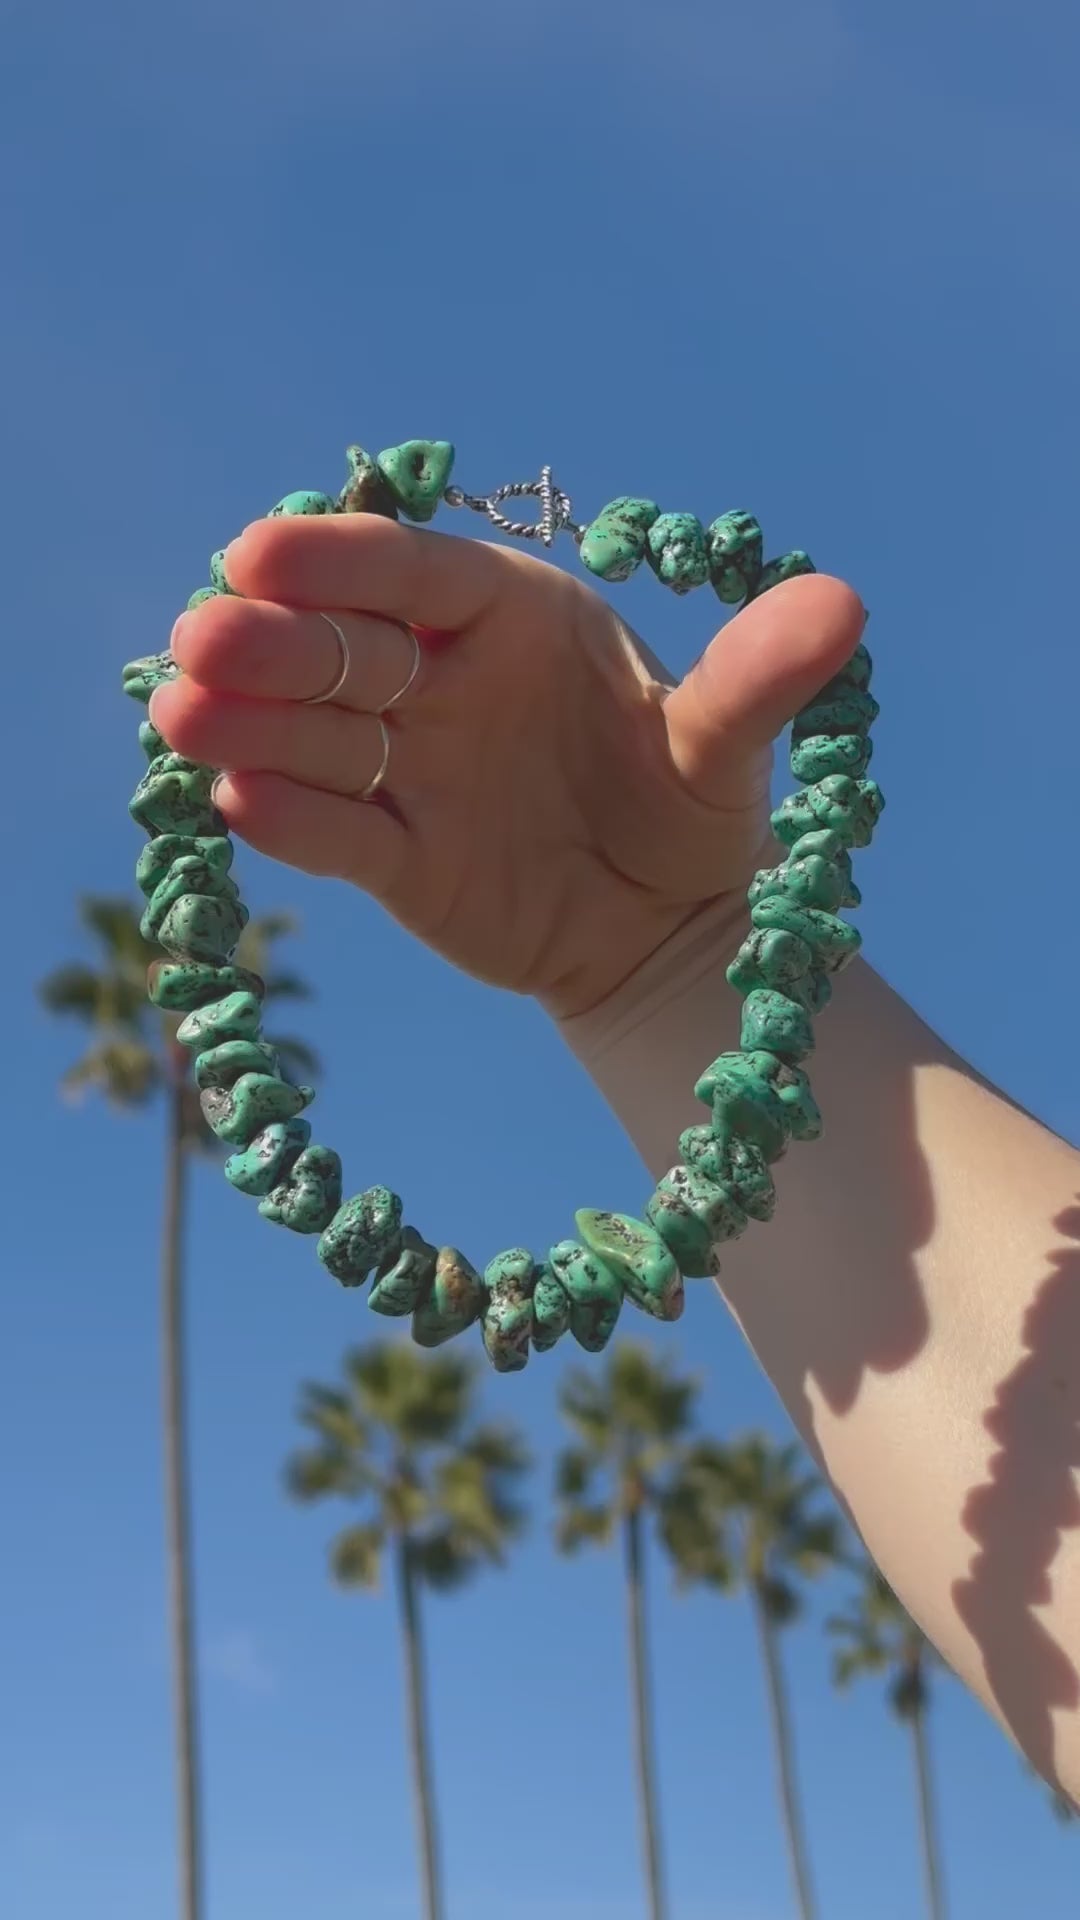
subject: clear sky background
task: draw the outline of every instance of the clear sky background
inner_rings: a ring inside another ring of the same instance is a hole
[[[3,1229],[0,1906],[15,1920],[171,1920],[175,1904],[159,1489],[155,1278],[159,1125],[60,1107],[54,1085],[79,1040],[34,1007],[34,981],[77,950],[76,895],[128,888],[140,838],[125,813],[141,759],[118,668],[161,644],[211,552],[291,487],[340,485],[345,443],[450,436],[466,487],[530,477],[549,459],[583,511],[624,490],[711,515],[744,503],[762,518],[772,550],[802,544],[867,599],[883,709],[875,765],[891,805],[862,874],[868,955],[957,1048],[1060,1131],[1076,1132],[1075,968],[1076,536],[1080,23],[1064,0],[753,0],[394,3],[201,0],[0,7],[0,422],[4,561],[6,1169]],[[298,1514],[279,1491],[299,1381],[333,1374],[344,1345],[376,1331],[362,1301],[329,1285],[308,1248],[268,1231],[210,1169],[197,1176],[191,1249],[192,1404],[211,1920],[410,1920],[417,1910],[394,1613],[388,1598],[343,1598],[323,1574],[331,1513]],[[244,852],[238,869],[254,907],[295,906],[304,924],[294,957],[319,988],[305,1030],[329,1058],[318,1128],[344,1151],[348,1184],[396,1183],[427,1232],[474,1251],[561,1238],[576,1204],[636,1206],[649,1185],[633,1153],[535,1009],[452,976],[344,887],[308,882]],[[542,1503],[514,1570],[429,1609],[436,1762],[452,1920],[635,1920],[641,1914],[619,1564],[612,1555],[555,1562]],[[662,1796],[674,1920],[789,1920],[754,1642],[741,1604],[673,1597],[657,1564],[651,1590]],[[837,1700],[812,1619],[787,1641],[812,1850],[825,1920],[912,1920],[921,1910],[909,1752],[874,1692]],[[1080,1834],[1061,1829],[982,1710],[946,1684],[932,1719],[952,1920],[1063,1920],[1078,1909]],[[701,1373],[709,1427],[786,1429],[783,1410],[704,1287],[662,1345]],[[487,1408],[525,1424],[546,1491],[566,1346],[485,1392]],[[675,601],[649,578],[622,592],[628,618],[681,670],[709,637],[710,597]]]

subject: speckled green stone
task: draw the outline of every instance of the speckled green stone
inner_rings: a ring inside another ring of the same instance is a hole
[[[870,692],[841,680],[834,680],[816,696],[813,702],[799,711],[792,722],[792,737],[795,742],[812,735],[836,735],[867,732],[880,713],[879,703]]]
[[[202,1051],[231,1040],[258,1038],[261,1024],[261,996],[251,989],[239,989],[225,993],[222,997],[198,1004],[181,1023],[175,1035],[180,1044]],[[207,970],[217,971],[220,975],[235,971],[231,969]]]
[[[752,595],[760,577],[763,557],[763,539],[761,527],[755,517],[745,511],[735,510],[719,516],[707,529],[706,538],[711,582],[719,598],[726,604],[735,604]]]
[[[816,827],[801,836],[791,845],[786,864],[791,865],[813,855],[839,867],[844,879],[844,890],[839,903],[841,907],[856,907],[861,904],[861,892],[853,880],[851,853],[839,835],[826,828]]]
[[[532,1296],[533,1325],[532,1330],[532,1345],[536,1351],[549,1351],[570,1327],[570,1301],[566,1290],[548,1262],[542,1262],[538,1268]]]
[[[433,518],[449,480],[454,460],[454,446],[445,441],[411,440],[377,454],[376,464],[394,500],[409,519],[419,523],[427,522]]]
[[[373,457],[358,445],[352,445],[345,451],[349,469],[349,477],[339,497],[338,506],[341,511],[372,513],[395,520],[399,518],[398,509]]]
[[[411,1314],[427,1297],[433,1284],[438,1250],[424,1240],[414,1228],[405,1225],[401,1231],[399,1249],[389,1253],[379,1262],[367,1303],[370,1309],[386,1316],[401,1317]]]
[[[149,832],[197,836],[218,834],[224,824],[210,797],[214,776],[213,771],[176,753],[162,753],[150,764],[129,803],[129,811],[134,819]]]
[[[839,835],[847,847],[869,845],[885,800],[876,782],[868,779],[853,779],[841,774],[827,776],[803,791],[787,797],[771,816],[772,831],[777,839],[789,846],[814,828],[828,828]]]
[[[151,898],[176,861],[197,856],[222,873],[229,872],[233,858],[233,844],[227,836],[187,836],[163,833],[148,842],[141,851],[136,868],[136,882],[145,896]]]
[[[232,958],[249,916],[248,910],[233,892],[235,897],[211,896],[199,893],[184,893],[169,908],[160,925],[157,936],[160,945],[175,957],[222,964]]]
[[[633,1217],[613,1212],[582,1209],[575,1214],[575,1222],[582,1241],[591,1253],[616,1273],[627,1296],[639,1309],[660,1320],[675,1321],[682,1315],[685,1299],[683,1281],[674,1257],[654,1227]]]
[[[200,1095],[200,1106],[208,1125],[218,1137],[232,1144],[247,1146],[261,1130],[273,1121],[291,1118],[309,1105],[314,1097],[314,1089],[306,1086],[294,1086],[274,1076],[261,1073],[243,1074],[230,1088],[207,1088]]]
[[[282,1181],[261,1200],[258,1209],[260,1216],[299,1234],[323,1233],[340,1205],[342,1186],[342,1163],[335,1150],[315,1144],[304,1148]]]
[[[712,1108],[714,1129],[721,1143],[732,1137],[740,1137],[756,1145],[768,1163],[783,1156],[791,1130],[788,1115],[773,1084],[780,1061],[767,1054],[729,1051],[720,1055],[695,1084],[695,1097]]]
[[[267,517],[282,517],[332,514],[337,511],[337,502],[332,496],[323,492],[311,490],[296,490],[288,494],[271,509]]]
[[[205,586],[197,589],[190,595],[186,605],[186,611],[193,611],[210,599],[218,597],[224,597],[226,590],[216,586]]]
[[[209,569],[211,584],[219,594],[234,596],[236,591],[229,583],[225,573],[224,562],[225,550],[221,549],[212,554],[209,565]]]
[[[401,1236],[402,1200],[385,1186],[374,1186],[346,1201],[328,1224],[318,1247],[319,1259],[342,1285],[352,1287],[362,1285],[372,1270],[397,1250]]]
[[[624,1289],[615,1271],[575,1241],[566,1240],[551,1248],[548,1258],[550,1268],[560,1281],[570,1301],[569,1329],[572,1335],[587,1352],[600,1352],[611,1337],[620,1313]]]
[[[846,889],[846,874],[840,863],[812,854],[797,857],[793,855],[776,867],[757,871],[746,896],[751,909],[762,899],[775,897],[785,899],[796,905],[821,908],[834,913],[842,903]]]
[[[709,578],[709,557],[705,530],[702,524],[694,515],[686,513],[664,513],[652,524],[647,536],[646,557],[660,581],[680,595],[700,586]]]
[[[178,678],[181,669],[167,650],[149,656],[141,657],[126,664],[122,671],[122,683],[124,693],[144,704],[148,702],[152,693],[158,686]]]
[[[148,760],[152,761],[168,750],[167,742],[152,722],[147,719],[140,724],[138,731],[139,744]]]
[[[775,1209],[776,1190],[768,1165],[760,1149],[751,1142],[735,1137],[721,1141],[708,1124],[687,1128],[679,1138],[679,1150],[686,1164],[714,1183],[729,1190],[734,1201],[750,1218],[764,1222],[771,1218]]]
[[[780,1063],[773,1084],[784,1111],[793,1138],[805,1141],[819,1138],[823,1129],[822,1115],[814,1097],[806,1073],[798,1066],[785,1061]]]
[[[671,1252],[683,1275],[688,1278],[709,1276],[719,1272],[721,1244],[739,1236],[746,1229],[747,1215],[737,1204],[730,1189],[707,1178],[700,1170],[678,1164],[662,1177],[645,1210],[648,1219]]]
[[[527,1364],[532,1326],[532,1291],[536,1274],[536,1264],[527,1249],[513,1248],[499,1253],[487,1266],[483,1276],[488,1298],[481,1320],[482,1337],[486,1353],[497,1372],[518,1372]]]
[[[608,503],[591,522],[584,535],[579,550],[582,564],[596,576],[611,582],[620,582],[629,578],[645,558],[648,532],[660,516],[659,504],[647,499],[623,496]]]
[[[161,928],[172,907],[187,895],[214,897],[238,903],[239,898],[237,886],[228,873],[215,862],[206,860],[198,853],[184,853],[171,863],[168,870],[151,895],[140,921],[140,931],[146,941],[166,943],[161,938]],[[212,959],[216,957],[212,954],[205,957]]]
[[[815,964],[813,952],[804,940],[782,930],[753,927],[726,970],[726,977],[730,985],[743,997],[757,989],[770,989],[782,992],[814,1014],[821,1012],[831,999],[832,989],[828,976]]]
[[[155,960],[148,969],[148,996],[153,1004],[165,1011],[190,1013],[221,1001],[223,996],[241,993],[260,1002],[265,990],[261,977],[247,969],[233,965],[216,966],[201,962]]]
[[[266,1041],[234,1040],[206,1050],[197,1055],[195,1061],[195,1079],[200,1090],[207,1088],[230,1088],[243,1073],[254,1072],[280,1076],[280,1065],[276,1049]]]
[[[842,680],[853,686],[864,688],[869,686],[873,669],[872,657],[865,645],[860,643],[851,657],[834,677],[834,681]]]
[[[803,940],[812,951],[815,965],[830,973],[838,972],[851,962],[861,947],[861,935],[856,927],[821,909],[800,907],[785,899],[772,897],[759,901],[750,911],[754,927],[784,930]]]
[[[814,1050],[814,1036],[809,1014],[800,1003],[786,995],[771,989],[753,989],[745,999],[741,1016],[740,1045],[745,1051],[768,1050],[787,1060],[800,1061]]]
[[[412,1337],[417,1344],[426,1348],[436,1347],[463,1331],[479,1317],[486,1303],[487,1295],[482,1279],[463,1254],[453,1247],[442,1247],[438,1252],[434,1277],[429,1295],[413,1312]]]
[[[801,550],[793,550],[764,565],[753,592],[752,598],[758,598],[764,593],[784,581],[797,576],[815,573],[816,569],[808,554]]]
[[[236,1189],[252,1197],[264,1197],[277,1187],[310,1141],[311,1124],[303,1117],[295,1116],[286,1120],[273,1122],[259,1132],[247,1147],[229,1156],[224,1165],[225,1176]]]
[[[844,774],[855,779],[864,774],[872,758],[873,742],[868,736],[855,733],[836,734],[816,733],[799,739],[791,748],[789,761],[792,777],[810,784],[834,774]]]

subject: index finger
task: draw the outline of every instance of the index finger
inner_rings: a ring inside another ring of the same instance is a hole
[[[414,626],[452,632],[469,626],[486,612],[514,572],[514,556],[487,544],[403,525],[375,514],[343,514],[320,517],[285,516],[253,522],[224,552],[226,580],[241,595],[301,607],[343,607],[386,616]]]

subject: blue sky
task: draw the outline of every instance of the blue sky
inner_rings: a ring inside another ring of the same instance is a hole
[[[3,1372],[5,1550],[0,1895],[13,1920],[168,1920],[174,1905],[156,1402],[157,1126],[59,1106],[54,1086],[77,1041],[34,1007],[35,979],[76,949],[76,894],[127,887],[139,842],[124,809],[140,763],[119,664],[164,642],[208,555],[290,487],[339,485],[345,443],[451,436],[465,486],[530,476],[548,459],[583,509],[630,490],[710,515],[740,503],[760,514],[773,549],[802,544],[867,599],[883,709],[875,764],[891,805],[863,875],[868,955],[957,1048],[1060,1131],[1077,1130],[1076,1082],[1040,1028],[1043,976],[1075,952],[1075,518],[1080,150],[1075,114],[1080,24],[1065,4],[678,0],[383,6],[192,0],[181,9],[52,7],[3,11],[0,342],[6,571],[8,1135]],[[211,1170],[198,1176],[191,1242],[192,1405],[212,1920],[412,1919],[416,1904],[392,1607],[330,1590],[320,1557],[332,1520],[291,1510],[278,1487],[300,1379],[325,1376],[372,1323],[293,1240],[263,1231]],[[295,958],[319,987],[305,1028],[330,1059],[319,1130],[343,1149],[350,1184],[398,1183],[428,1231],[473,1250],[561,1238],[577,1204],[636,1205],[647,1184],[634,1155],[535,1009],[452,976],[344,887],[309,882],[244,853],[239,870],[254,906],[293,905],[304,920]],[[435,1741],[451,1920],[633,1920],[640,1913],[618,1563],[610,1557],[554,1564],[540,1523],[509,1574],[429,1609]],[[739,1605],[672,1597],[657,1567],[652,1596],[663,1805],[674,1920],[786,1920],[790,1912],[751,1631]],[[908,1920],[920,1910],[908,1754],[873,1693],[837,1701],[810,1625],[787,1644],[815,1869],[827,1920]],[[1058,1919],[1075,1912],[1079,1837],[1059,1829],[983,1712],[950,1685],[933,1716],[952,1920]],[[709,1426],[784,1429],[784,1415],[717,1303],[702,1290],[664,1347],[700,1372]],[[624,591],[627,617],[681,670],[708,638],[708,606],[663,596],[650,578]],[[485,1392],[488,1409],[523,1421],[546,1479],[564,1349]],[[521,1097],[512,1130],[491,1125],[509,1070]],[[562,1803],[555,1832],[530,1812],[555,1779]]]

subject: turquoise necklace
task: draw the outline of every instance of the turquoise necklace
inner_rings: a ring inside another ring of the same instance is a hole
[[[877,704],[869,692],[871,658],[862,647],[794,720],[789,765],[800,786],[772,815],[773,833],[788,852],[780,865],[757,873],[748,891],[751,929],[726,973],[743,1000],[739,1049],[720,1054],[695,1085],[711,1119],[682,1132],[679,1162],[660,1180],[641,1218],[584,1208],[575,1215],[579,1238],[560,1241],[541,1259],[519,1247],[498,1253],[480,1273],[455,1247],[436,1248],[404,1221],[401,1198],[379,1185],[342,1202],[342,1167],[337,1152],[311,1141],[311,1088],[287,1083],[261,1030],[262,979],[232,960],[248,916],[230,874],[234,850],[213,800],[214,771],[172,752],[148,718],[138,731],[149,765],[130,803],[130,814],[150,834],[135,873],[146,903],[141,930],[164,954],[149,967],[148,993],[155,1007],[183,1015],[176,1039],[192,1051],[202,1110],[213,1132],[233,1149],[223,1169],[232,1186],[258,1199],[260,1215],[299,1234],[318,1235],[317,1255],[341,1284],[355,1288],[374,1276],[367,1303],[378,1314],[412,1317],[413,1339],[432,1348],[478,1322],[488,1356],[498,1371],[516,1371],[568,1331],[588,1352],[600,1351],[612,1335],[624,1298],[657,1320],[677,1320],[684,1307],[684,1279],[716,1274],[722,1245],[774,1212],[775,1190],[770,1168],[793,1139],[816,1139],[823,1124],[803,1065],[814,1046],[812,1018],[829,1003],[833,978],[858,951],[860,936],[837,912],[861,901],[851,873],[851,849],[869,844],[884,802],[879,787],[866,776]],[[370,512],[426,523],[440,504],[482,512],[506,534],[551,545],[558,533],[570,533],[586,568],[606,581],[623,581],[644,562],[677,594],[710,582],[723,602],[736,606],[813,567],[806,553],[792,552],[765,564],[760,526],[747,512],[727,512],[707,527],[689,513],[664,513],[650,500],[619,497],[583,526],[550,473],[477,497],[449,484],[454,449],[446,442],[411,441],[372,457],[356,446],[348,450],[349,476],[342,493],[292,492],[272,510],[274,515]],[[166,652],[132,662],[124,670],[124,691],[143,703],[179,670]],[[210,559],[210,585],[194,592],[188,607],[228,591],[221,551]],[[536,522],[514,522],[502,512],[503,502],[527,496],[539,502]]]

